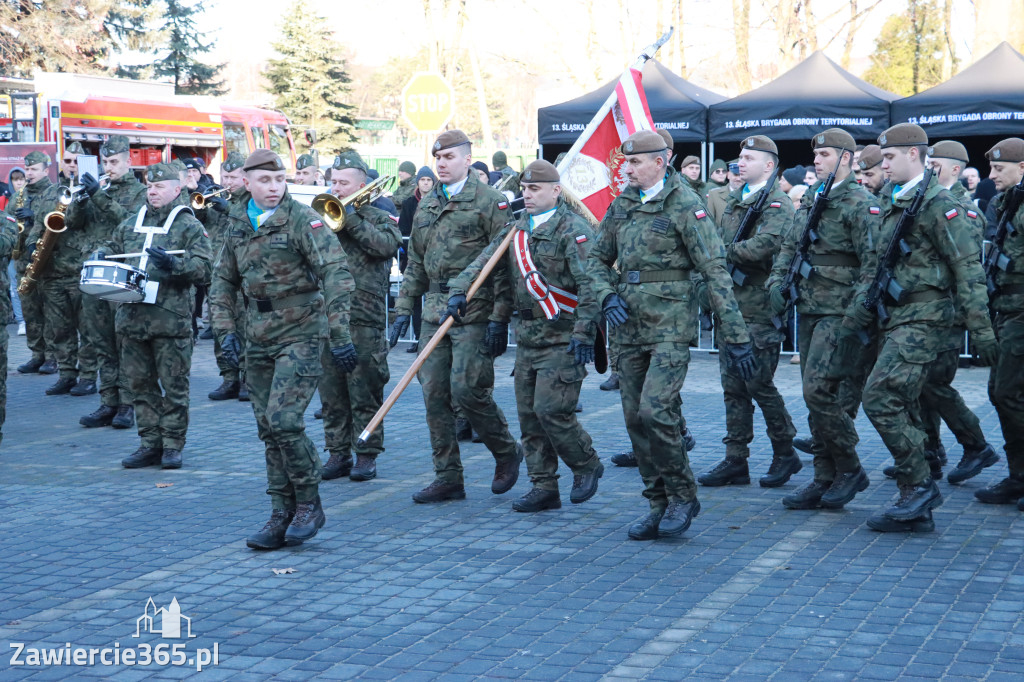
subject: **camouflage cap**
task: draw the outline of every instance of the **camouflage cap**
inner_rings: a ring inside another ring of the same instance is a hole
[[[741,149],[746,149],[765,152],[778,156],[778,149],[776,144],[773,140],[766,136],[760,135],[755,135],[747,138],[741,143]]]
[[[495,152],[492,156],[492,164],[495,168],[499,168],[507,165],[507,156],[504,151],[499,150]]]
[[[340,170],[352,168],[360,170],[365,173],[369,174],[369,168],[358,153],[354,151],[346,151],[335,157],[332,168],[336,170]]]
[[[463,131],[456,129],[441,133],[435,141],[432,147],[432,152],[435,156],[437,152],[454,147],[466,144],[471,144],[470,140]]]
[[[259,170],[282,171],[286,169],[279,155],[268,149],[259,149],[248,156],[243,166],[243,170],[248,171]]]
[[[245,164],[245,157],[240,152],[234,151],[229,153],[225,161],[221,165],[222,171],[231,172],[240,168]]]
[[[180,182],[179,169],[172,163],[161,162],[156,164],[150,165],[146,170],[146,179],[150,182],[158,182],[171,180]]]
[[[850,151],[851,153],[855,150],[856,144],[852,136],[846,131],[839,128],[830,128],[819,133],[811,138],[812,149],[828,147]]]
[[[936,143],[928,149],[928,155],[933,158],[942,158],[955,160],[966,164],[970,161],[966,148],[961,143],[950,140],[945,140]]]
[[[860,170],[867,170],[879,165],[882,161],[881,148],[877,145],[872,144],[864,147],[860,154],[857,165]]]
[[[302,170],[306,168],[314,166],[315,162],[312,155],[308,154],[302,154],[297,158],[296,165],[296,170]]]
[[[65,152],[69,154],[76,155],[85,154],[84,146],[78,141],[72,141],[71,143],[67,144],[65,148]]]
[[[100,146],[100,154],[105,157],[109,157],[118,154],[130,152],[130,146],[127,137],[120,135],[112,135]]]
[[[684,158],[682,162],[680,167],[683,168],[695,164],[700,165],[700,158],[694,155],[689,155]]]
[[[991,148],[986,154],[986,158],[990,161],[1017,163],[1024,161],[1024,142],[1021,138],[1011,137],[1001,141]]]
[[[908,123],[901,123],[886,129],[878,138],[878,142],[881,148],[927,145],[928,141],[927,133],[919,125]]]
[[[640,130],[628,137],[621,145],[621,151],[625,154],[656,153],[667,149],[665,141],[658,133],[650,130]]]
[[[51,158],[47,153],[37,150],[28,153],[24,158],[25,167],[37,164],[43,164],[46,168],[51,164]]]
[[[656,129],[655,131],[662,137],[666,144],[668,149],[672,149],[674,145],[674,141],[671,135],[667,130],[663,129]]]
[[[410,161],[404,161],[398,166],[398,171],[407,173],[410,175],[416,175],[417,169],[414,163]]]
[[[546,182],[557,183],[560,179],[558,172],[555,166],[546,160],[538,159],[529,163],[519,177],[522,183],[539,183]]]

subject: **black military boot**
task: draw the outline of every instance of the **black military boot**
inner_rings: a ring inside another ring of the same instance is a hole
[[[75,385],[70,389],[69,394],[73,396],[79,397],[94,394],[98,391],[94,380],[83,379],[79,379]]]
[[[113,418],[111,426],[116,429],[127,429],[132,428],[135,424],[134,409],[133,405],[127,404],[123,404],[117,407],[117,415]]]
[[[161,460],[161,465],[162,469],[180,469],[182,466],[182,454],[180,449],[164,448]]]
[[[603,476],[604,470],[603,464],[599,462],[596,468],[590,472],[574,475],[573,483],[570,495],[570,501],[574,504],[582,503],[592,498],[597,491],[599,479]]]
[[[376,478],[376,457],[364,454],[357,454],[355,465],[353,466],[349,475],[350,480],[358,482],[368,481]]]
[[[238,396],[238,400],[242,402],[250,402],[249,390],[245,381],[244,380],[240,382]]]
[[[308,540],[312,539],[324,525],[326,521],[319,495],[314,501],[297,504],[295,514],[285,533],[284,543],[288,546],[297,546]]]
[[[653,540],[659,538],[659,525],[663,516],[663,512],[653,512],[631,525],[628,531],[628,538],[635,540]]]
[[[58,379],[57,382],[45,390],[46,395],[64,395],[69,393],[72,387],[76,386],[76,380],[74,377],[66,376]]]
[[[322,480],[332,480],[347,476],[349,475],[352,469],[353,463],[351,454],[346,452],[345,454],[331,454],[327,462],[323,465],[322,476]]]
[[[473,432],[472,427],[468,419],[462,418],[456,418],[455,426],[456,434],[456,438],[458,442],[470,442],[473,437]]]
[[[821,482],[813,480],[793,493],[782,498],[782,505],[788,509],[801,510],[817,509],[820,505],[821,499],[824,493],[828,491],[833,482]]]
[[[793,450],[788,454],[777,454],[773,455],[772,462],[766,475],[762,476],[759,480],[759,486],[766,488],[772,488],[779,487],[787,483],[792,476],[800,471],[803,467],[801,459]]]
[[[829,489],[820,497],[820,507],[828,509],[839,509],[854,499],[857,493],[866,490],[869,485],[869,479],[861,466],[855,471],[842,473],[837,475]]]
[[[893,506],[884,511],[884,515],[890,519],[897,521],[909,521],[924,516],[926,512],[940,506],[943,502],[942,495],[934,480],[928,479],[917,484],[900,485],[900,496]]]
[[[1017,502],[1024,497],[1024,477],[1015,476],[1011,475],[995,484],[975,491],[974,495],[980,501],[987,504],[1012,504]]]
[[[221,385],[208,394],[209,400],[219,401],[232,399],[236,399],[239,395],[240,385],[239,381],[235,380],[224,379]]]
[[[412,499],[417,503],[430,503],[454,500],[465,499],[466,495],[463,483],[449,483],[439,480],[435,480],[425,488],[413,494]]]
[[[942,463],[937,452],[930,449],[925,451],[925,459],[929,466],[931,476],[933,480],[942,480],[943,474]]]
[[[117,408],[113,406],[101,405],[96,411],[80,418],[80,424],[87,428],[94,428],[110,426],[117,413]]]
[[[514,511],[528,513],[537,512],[545,510],[561,508],[560,494],[557,490],[552,491],[534,487],[526,494],[513,502],[512,507]]]
[[[936,454],[941,465],[946,466],[948,462],[947,454],[943,444],[939,442],[936,447],[932,448]]]
[[[729,485],[748,485],[750,481],[748,465],[746,458],[726,457],[709,471],[698,476],[697,480],[702,485],[710,487],[717,487]]]
[[[505,461],[496,463],[494,476],[491,484],[492,493],[497,494],[503,494],[512,489],[517,481],[520,473],[520,465],[524,458],[524,452],[520,443],[516,441],[514,455]]]
[[[611,457],[611,462],[617,466],[624,467],[638,467],[638,462],[633,449],[625,452],[619,453]]]
[[[39,373],[41,368],[44,364],[44,358],[38,357],[34,357],[17,367],[17,372],[22,374]]]
[[[613,372],[604,382],[599,385],[600,390],[607,391],[612,391],[619,390],[620,386],[619,378],[618,374]]]
[[[295,514],[295,510],[284,510],[274,509],[270,518],[262,530],[247,538],[246,544],[249,548],[260,550],[275,550],[285,545],[285,534]]]
[[[141,468],[160,465],[163,453],[163,448],[155,448],[139,447],[135,452],[130,455],[121,462],[123,467],[131,469],[136,468]]]
[[[886,517],[882,512],[871,517],[867,520],[866,525],[873,530],[880,532],[900,532],[907,533],[914,532],[918,533],[925,532],[934,532],[935,526],[930,509],[925,516],[909,521],[895,521]]]
[[[813,454],[813,438],[793,438],[793,447],[798,450],[807,454]]]
[[[659,536],[678,536],[685,532],[690,526],[693,518],[697,517],[701,509],[699,501],[695,499],[688,502],[675,498],[671,498],[669,504],[660,521],[658,531]]]
[[[55,374],[58,372],[57,364],[55,359],[48,359],[38,368],[38,373],[50,375]]]
[[[964,449],[964,455],[954,470],[948,473],[948,483],[957,484],[972,478],[977,475],[984,469],[997,463],[999,458],[992,446],[986,443],[980,448]]]

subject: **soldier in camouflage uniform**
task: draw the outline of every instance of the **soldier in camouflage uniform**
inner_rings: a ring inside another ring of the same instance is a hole
[[[511,505],[518,512],[534,512],[561,507],[557,478],[559,456],[574,475],[570,498],[573,503],[583,503],[595,494],[604,469],[593,448],[590,435],[579,425],[574,411],[586,373],[585,363],[592,361],[600,314],[583,264],[595,237],[589,225],[559,200],[561,189],[557,168],[542,159],[530,163],[519,178],[527,211],[516,223],[527,245],[522,262],[534,264],[542,279],[533,276],[528,280],[519,265],[517,242],[509,248],[507,262],[513,297],[512,305],[518,313],[516,361],[514,371],[517,405],[526,461],[533,489]],[[498,240],[490,244],[469,267],[450,283],[449,311],[459,320],[466,307],[466,293],[498,246]],[[551,293],[542,306],[534,299],[549,289]],[[505,309],[507,320],[514,308]]]
[[[598,240],[588,256],[587,270],[619,350],[618,363],[624,417],[650,504],[650,514],[629,528],[629,537],[639,540],[682,534],[700,510],[693,478],[682,444],[680,430],[680,395],[689,360],[688,342],[696,333],[697,303],[690,271],[696,270],[706,278],[712,308],[718,313],[724,350],[745,381],[751,378],[756,368],[750,341],[725,268],[725,248],[700,199],[675,175],[665,176],[669,153],[665,141],[655,132],[641,130],[621,144],[629,186],[613,201],[600,225]]]
[[[1012,219],[1013,233],[1008,233],[1003,245],[1003,253],[1011,260],[1007,271],[994,268],[996,292],[991,296],[991,309],[995,315],[994,324],[999,342],[999,356],[991,371],[989,382],[989,396],[999,418],[1004,439],[1009,477],[975,492],[976,498],[987,504],[1011,504],[1016,500],[1019,509],[1024,512],[1024,208],[1019,208]],[[991,165],[990,176],[1001,193],[995,208],[1001,217],[1006,208],[1009,196],[1024,175],[1024,139],[1009,138],[1001,141],[985,154]],[[962,462],[957,468],[983,467],[987,458],[974,462]]]
[[[99,148],[104,172],[111,182],[106,190],[101,190],[97,179],[86,173],[81,179],[82,191],[89,199],[85,202],[74,202],[68,211],[68,223],[71,229],[84,229],[83,258],[110,241],[114,231],[125,220],[134,218],[146,202],[146,187],[138,181],[131,169],[129,144],[126,136],[114,135]],[[92,296],[83,296],[81,300],[83,345],[87,344],[94,349],[96,363],[89,367],[81,357],[83,381],[95,382],[98,371],[101,406],[91,414],[81,417],[80,423],[87,428],[109,426],[126,429],[134,425],[134,402],[125,373],[120,370],[120,338],[115,332],[115,312],[118,304]],[[86,394],[77,386],[69,391],[73,394]]]
[[[232,206],[226,239],[216,269],[210,300],[213,328],[229,360],[237,362],[241,347],[235,322],[238,292],[243,295],[247,316],[245,355],[248,386],[259,434],[265,445],[268,487],[273,513],[263,529],[246,540],[253,549],[276,549],[286,545],[298,545],[314,536],[326,521],[318,492],[322,469],[316,449],[305,433],[304,415],[323,371],[321,363],[323,345],[329,343],[334,361],[347,372],[355,368],[357,356],[349,332],[349,303],[353,284],[340,243],[313,210],[293,200],[286,192],[285,165],[273,151],[262,149],[250,155],[243,166],[250,201]]]
[[[331,455],[323,467],[323,480],[330,480],[346,476],[355,481],[367,481],[376,477],[376,458],[383,450],[383,424],[363,443],[358,443],[358,436],[383,404],[384,389],[390,377],[387,359],[388,348],[384,333],[390,268],[402,239],[395,217],[368,204],[346,213],[344,223],[337,235],[347,256],[349,268],[355,284],[351,306],[350,333],[359,358],[357,367],[349,373],[336,368],[329,354],[325,353],[323,359],[324,374],[319,385],[326,447]],[[357,152],[344,152],[336,158],[332,167],[331,192],[340,199],[350,196],[366,185],[368,168]],[[353,467],[352,452],[357,456]]]
[[[141,446],[121,463],[126,468],[139,468],[158,465],[165,469],[181,468],[189,414],[189,378],[193,345],[191,327],[193,304],[192,287],[208,279],[211,266],[209,243],[202,226],[181,199],[181,186],[177,173],[170,164],[158,163],[147,168],[147,201],[135,216],[128,216],[113,232],[106,247],[119,253],[145,252],[138,265],[147,275],[147,302],[119,304],[115,314],[115,331],[121,339],[121,370],[126,376],[135,401],[136,419]],[[102,251],[94,254],[93,259],[102,260],[105,255]],[[154,301],[150,292],[155,282],[157,288]],[[184,254],[173,255],[166,252],[183,249]]]
[[[856,145],[851,135],[844,130],[833,128],[814,136],[811,141],[815,156],[814,169],[820,181],[805,194],[769,278],[770,304],[775,314],[785,314],[786,305],[781,286],[803,233],[814,197],[831,171],[836,168],[835,180],[817,231],[819,238],[809,246],[807,255],[813,271],[810,277],[799,281],[796,308],[798,315],[797,337],[803,388],[814,452],[814,478],[810,483],[783,499],[783,505],[789,509],[841,508],[870,484],[856,452],[858,437],[853,421],[856,398],[844,392],[841,379],[830,372],[835,346],[832,340],[845,312],[868,287],[876,271],[875,240],[881,214],[876,199],[856,183],[852,170],[852,152]],[[859,396],[859,376],[849,380],[849,393]],[[870,366],[869,349],[855,364]]]
[[[3,370],[0,374],[0,443],[2,443],[3,437],[2,429],[6,419],[7,385],[7,363],[9,336],[6,325],[0,325],[0,366]],[[8,261],[18,240],[17,219],[12,215],[5,214],[0,214],[0,261],[4,262]],[[8,319],[11,314],[10,286],[7,282],[0,294],[0,316],[4,319]]]
[[[311,186],[316,185],[318,169],[314,158],[311,154],[301,154],[296,161],[296,171],[294,180],[295,184]]]
[[[744,381],[729,364],[725,351],[719,354],[721,377],[726,410],[725,459],[697,479],[705,486],[749,485],[749,444],[753,439],[753,414],[755,401],[762,411],[773,450],[773,457],[768,473],[759,480],[761,487],[779,487],[803,467],[791,444],[796,431],[783,399],[773,382],[784,334],[772,325],[767,292],[764,288],[783,237],[792,225],[793,204],[775,183],[769,189],[765,186],[778,164],[778,147],[769,137],[751,136],[742,142],[739,160],[739,176],[744,184],[728,193],[724,210],[718,223],[720,236],[725,244],[727,261],[737,272],[743,283],[739,284],[734,276],[733,292],[753,342],[757,371],[751,381]],[[746,239],[735,242],[737,233],[748,211],[763,192],[770,192],[760,216],[748,232]],[[698,301],[704,309],[711,309],[703,282],[698,287]]]
[[[886,177],[881,165],[882,161],[881,150],[878,145],[867,145],[861,152],[857,161],[857,165],[860,170],[860,185],[876,196],[880,196],[882,188],[886,181]]]
[[[460,324],[455,324],[423,364],[418,374],[425,402],[436,480],[412,497],[418,504],[464,498],[463,468],[455,432],[453,398],[497,462],[491,488],[494,495],[508,492],[517,481],[523,453],[510,433],[503,413],[493,400],[494,358],[507,350],[507,312],[511,296],[504,261],[500,261],[489,281],[475,293]],[[422,348],[437,331],[449,297],[449,280],[463,271],[489,243],[499,236],[510,217],[508,200],[497,191],[481,183],[476,173],[469,173],[472,146],[462,130],[453,130],[440,134],[433,146],[439,180],[432,191],[422,198],[415,212],[409,246],[409,257],[390,335],[391,347],[407,332],[415,300],[424,295],[420,343]]]
[[[492,165],[495,171],[500,172],[503,177],[500,183],[502,192],[510,192],[513,196],[517,196],[521,194],[521,188],[519,176],[512,168],[508,166],[507,157],[504,151],[498,150],[492,156]]]
[[[949,334],[959,308],[983,359],[993,363],[998,352],[986,305],[987,299],[977,240],[963,208],[939,182],[928,184],[916,221],[903,233],[903,241],[910,251],[897,257],[891,274],[906,293],[899,305],[886,296],[890,318],[879,324],[882,337],[878,357],[863,392],[864,410],[893,456],[900,493],[897,503],[867,521],[870,528],[885,532],[927,531],[934,528],[930,511],[942,503],[941,493],[933,480],[925,456],[926,435],[920,424],[918,403],[929,376],[929,368],[939,355],[959,345],[959,340]],[[896,225],[922,184],[928,135],[918,125],[903,123],[886,130],[879,138],[883,159],[882,165],[893,184],[893,195],[884,212],[877,250],[880,257],[892,238]],[[843,321],[843,331],[860,329],[874,323],[876,312],[861,305],[859,295]]]
[[[78,166],[78,156],[86,153],[81,143],[76,140],[66,145],[61,161],[61,169],[58,175],[58,184],[63,187],[71,187],[77,184],[79,175]]]
[[[698,197],[702,203],[706,205],[708,192],[718,185],[708,186],[701,178],[701,161],[699,157],[693,155],[685,156],[680,166],[680,171],[681,179]]]
[[[399,184],[392,195],[392,199],[398,211],[401,212],[404,202],[414,194],[417,186],[417,168],[411,161],[405,161],[400,164],[398,171]]]

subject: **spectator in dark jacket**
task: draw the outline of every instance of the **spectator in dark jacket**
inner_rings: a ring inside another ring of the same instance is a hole
[[[431,191],[436,181],[436,177],[430,167],[422,166],[416,174],[416,188],[411,196],[404,201],[399,216],[399,227],[403,241],[399,261],[400,271],[404,273],[408,262],[407,249],[415,212],[422,197]],[[422,305],[421,300],[416,300],[414,307],[412,324],[415,336],[418,340],[420,332]],[[412,353],[417,352],[417,344],[413,344],[406,352]]]

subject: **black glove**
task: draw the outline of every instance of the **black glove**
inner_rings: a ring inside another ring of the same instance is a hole
[[[357,367],[357,353],[354,345],[350,343],[340,347],[332,347],[330,351],[335,365],[344,372],[351,372]]]
[[[749,381],[754,377],[757,367],[753,352],[751,343],[732,344],[726,344],[726,353],[729,360],[730,367],[736,370],[744,381]]]
[[[464,294],[456,294],[449,297],[447,308],[440,318],[440,323],[442,323],[449,317],[453,318],[455,324],[462,324],[462,316],[466,314],[468,305],[467,298]]]
[[[156,267],[172,272],[177,261],[176,257],[167,253],[164,248],[159,247],[150,247],[145,250],[150,255],[150,259]]]
[[[393,348],[408,331],[411,317],[408,315],[399,315],[394,318],[389,336],[389,346]]]
[[[240,364],[241,344],[236,334],[232,332],[224,336],[220,343],[221,349],[223,353],[224,360],[233,368],[237,368]]]
[[[215,210],[222,213],[228,213],[229,209],[228,201],[220,196],[209,199],[207,203]]]
[[[615,328],[625,323],[628,319],[629,308],[625,301],[619,296],[613,293],[608,295],[603,302],[602,310],[609,327]]]
[[[88,260],[105,260],[106,256],[105,252],[101,250],[96,250],[89,256]]]
[[[15,210],[15,215],[19,220],[24,221],[30,221],[34,219],[34,213],[31,208],[27,207],[23,207]]]
[[[97,179],[93,177],[90,173],[84,173],[80,179],[81,192],[86,196],[91,198],[93,196],[100,190],[100,184]]]
[[[594,345],[581,342],[576,339],[571,339],[566,353],[575,355],[575,364],[580,365],[585,365],[594,362],[595,356],[595,350]]]
[[[506,352],[508,344],[508,323],[492,321],[488,323],[483,343],[491,357],[498,357]]]

